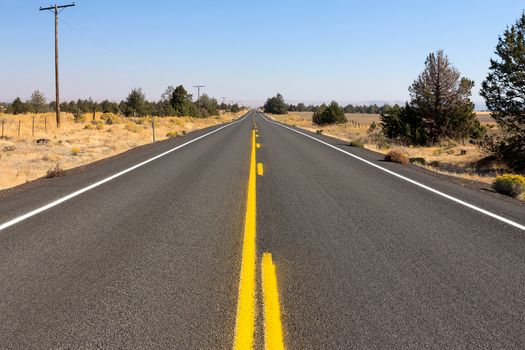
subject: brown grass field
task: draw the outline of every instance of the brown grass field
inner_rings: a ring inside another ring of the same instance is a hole
[[[62,113],[62,128],[57,129],[53,113],[38,114],[35,118],[34,137],[32,133],[33,115],[0,115],[0,126],[4,122],[3,137],[0,141],[0,190],[9,188],[45,176],[48,170],[58,165],[65,170],[83,165],[124,152],[132,148],[152,142],[151,118],[123,118],[115,116],[115,123],[107,126],[100,118],[102,114],[97,114],[94,122],[91,114],[85,116],[85,122],[75,123],[71,114]],[[155,118],[156,141],[162,140],[203,128],[231,121],[238,118],[243,112],[234,114],[230,113],[223,114],[219,117],[201,118],[179,117],[171,117]],[[37,139],[45,139],[49,141],[45,144],[36,144]]]
[[[380,115],[378,114],[349,113],[344,114],[348,120],[352,120],[360,124],[369,125],[373,122],[379,123],[380,119]],[[490,112],[476,112],[476,114],[481,123],[488,124],[496,124],[495,120],[491,117]],[[292,117],[295,116],[299,116],[307,119],[311,119],[313,112],[291,112],[288,116]]]
[[[402,149],[410,158],[420,157],[425,159],[427,163],[439,162],[439,167],[426,165],[424,167],[435,172],[471,180],[487,183],[491,183],[500,171],[496,169],[487,169],[481,172],[474,169],[474,164],[488,155],[479,146],[466,143],[462,144],[450,141],[434,147],[417,147],[391,144],[387,147],[376,143],[373,137],[379,133],[379,128],[374,132],[368,132],[372,122],[379,123],[379,114],[345,114],[349,122],[339,125],[333,125],[320,127],[311,122],[312,112],[292,112],[286,115],[271,115],[275,120],[313,132],[319,132],[347,142],[356,140],[363,142],[366,148],[384,154],[394,148]],[[481,112],[476,114],[482,124],[488,125],[492,131],[496,129],[495,121],[490,117],[490,113]],[[467,154],[462,154],[463,150]]]

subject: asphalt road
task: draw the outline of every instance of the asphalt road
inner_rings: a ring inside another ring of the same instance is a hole
[[[201,130],[179,138],[150,145],[69,173],[63,178],[41,180],[0,194],[0,257],[0,349],[231,349],[245,323],[238,324],[241,265],[255,272],[253,293],[247,293],[254,300],[254,348],[262,349],[271,319],[282,328],[282,339],[286,349],[525,349],[525,231],[518,225],[525,225],[525,204],[409,166],[386,163],[373,152],[348,147],[323,135],[304,135],[271,122],[254,112],[232,125]],[[269,297],[261,271],[261,258],[267,252],[272,254],[278,291],[280,319],[269,317]],[[256,193],[256,232],[255,263],[246,264],[247,227],[251,187]],[[251,179],[254,121],[258,132],[256,157],[258,177]],[[460,200],[462,204],[375,167],[371,163]],[[79,190],[84,191],[40,212],[20,217]],[[171,152],[107,181],[103,180],[166,151]],[[359,160],[336,149],[357,155]],[[464,204],[487,210],[483,213]],[[517,225],[500,221],[499,216]]]

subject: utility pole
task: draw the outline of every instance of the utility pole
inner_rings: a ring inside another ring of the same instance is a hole
[[[200,89],[205,87],[207,86],[201,85],[196,85],[192,87],[197,88],[198,92],[198,98],[197,100],[199,103],[200,99]]]
[[[56,106],[55,111],[56,109],[56,118],[57,128],[59,128],[61,120],[60,119],[60,110],[59,75],[59,71],[58,48],[58,14],[66,8],[75,6],[75,3],[64,5],[59,5],[55,4],[56,5],[43,8],[41,6],[39,11],[43,11],[47,10],[53,12],[55,16],[55,87],[56,97],[55,102]]]

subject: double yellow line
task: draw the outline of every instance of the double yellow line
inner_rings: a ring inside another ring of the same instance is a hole
[[[253,350],[254,343],[256,304],[256,185],[257,175],[256,150],[257,146],[256,137],[256,131],[252,130],[250,165],[243,245],[237,310],[234,345],[234,350]],[[280,350],[284,349],[281,321],[279,298],[275,268],[271,254],[265,253],[262,259],[262,282],[264,310],[265,349]],[[262,164],[259,168],[259,174],[262,175]]]

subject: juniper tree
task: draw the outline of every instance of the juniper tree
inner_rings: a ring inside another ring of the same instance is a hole
[[[312,118],[312,122],[318,125],[340,124],[348,121],[345,116],[344,111],[337,102],[333,101],[328,106],[324,104],[320,106],[320,108],[313,114]]]
[[[266,113],[279,114],[287,114],[288,108],[282,95],[278,94],[274,97],[268,98],[264,106],[264,112]]]
[[[495,52],[498,58],[490,61],[489,75],[483,83],[480,94],[485,98],[487,107],[492,113],[493,117],[501,128],[503,133],[502,137],[498,140],[493,140],[492,150],[512,167],[518,169],[525,169],[525,13],[511,27],[506,29],[502,37],[499,37]]]

